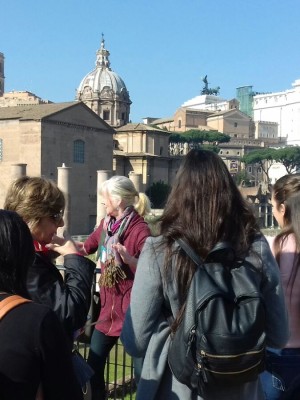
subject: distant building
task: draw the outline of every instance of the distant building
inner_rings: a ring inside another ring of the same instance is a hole
[[[288,145],[300,145],[300,79],[296,79],[292,85],[292,88],[281,92],[276,92],[265,94],[258,94],[253,97],[253,115],[254,121],[260,122],[261,121],[270,121],[278,124],[278,132],[279,142],[286,141]]]
[[[0,107],[9,107],[38,104],[51,104],[52,102],[48,100],[44,100],[32,93],[27,91],[12,91],[10,92],[3,93],[3,94],[0,98]]]
[[[244,86],[236,88],[236,97],[239,103],[239,107],[240,111],[246,114],[250,117],[253,118],[253,98],[256,93],[253,91],[253,87],[251,86]]]
[[[239,108],[239,104],[236,99],[228,100],[223,99],[215,95],[208,95],[200,95],[193,98],[183,103],[181,107],[196,110],[204,110],[213,112],[224,111],[231,110],[229,109]]]
[[[147,125],[142,123],[134,124],[131,123],[116,129],[115,138],[114,163],[113,170],[118,174],[128,176],[131,171],[141,176],[141,184],[138,190],[144,191],[154,183],[160,181],[171,184],[173,181],[178,168],[181,161],[181,157],[170,157],[169,150],[169,137],[171,132]]]
[[[89,234],[95,228],[97,209],[97,170],[112,170],[113,150],[113,138],[114,130],[93,112],[82,102],[30,105],[0,108],[0,207],[2,206],[8,186],[14,177],[12,171],[20,164],[26,166],[26,174],[30,176],[45,176],[57,181],[58,170],[63,164],[70,169],[70,191],[72,195],[70,207],[71,222],[68,228],[71,234]]]
[[[76,96],[76,100],[82,101],[100,117],[110,125],[115,128],[127,124],[129,120],[131,100],[130,99],[129,93],[123,80],[119,75],[111,70],[109,58],[110,53],[105,48],[104,38],[102,38],[100,49],[97,51],[96,68],[85,76],[82,80],[77,90]]]

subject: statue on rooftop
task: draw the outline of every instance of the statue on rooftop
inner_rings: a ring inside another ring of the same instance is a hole
[[[219,86],[215,88],[208,88],[208,84],[207,75],[205,75],[205,76],[202,80],[204,84],[204,86],[201,92],[201,95],[215,95],[217,96],[219,94],[220,88]]]

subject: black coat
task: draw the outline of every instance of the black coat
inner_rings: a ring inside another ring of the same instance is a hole
[[[71,359],[71,352],[67,345],[66,335],[56,315],[48,307],[32,302],[20,305],[13,309],[1,320],[0,339],[0,400],[34,400],[40,382],[44,392],[44,399],[51,400],[83,400],[82,392],[75,376]],[[0,295],[0,301],[7,296]]]
[[[62,323],[66,333],[72,343],[75,331],[85,325],[91,301],[91,289],[95,267],[95,263],[84,257],[76,254],[72,254],[64,256],[64,278],[56,266],[47,254],[40,253],[36,253],[35,261],[28,273],[27,286],[30,296],[35,302],[47,305],[54,311]]]

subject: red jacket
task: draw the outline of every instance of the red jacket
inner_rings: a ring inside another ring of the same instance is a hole
[[[130,296],[136,268],[123,263],[123,268],[127,278],[116,283],[114,287],[110,288],[102,286],[100,290],[101,304],[101,309],[96,329],[109,336],[119,336],[124,322],[125,314],[130,302]],[[126,247],[129,254],[137,258],[138,258],[147,237],[151,235],[149,227],[142,217],[137,213],[132,219],[123,236],[121,242]],[[97,250],[102,231],[103,221],[101,221],[98,228],[88,237],[84,243],[85,250],[89,254],[95,253]],[[101,269],[104,269],[104,264],[101,264]]]

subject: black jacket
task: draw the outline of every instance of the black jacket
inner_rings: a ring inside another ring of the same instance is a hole
[[[35,262],[29,270],[27,280],[27,287],[31,297],[35,302],[47,305],[54,311],[63,325],[67,335],[73,344],[73,340],[74,332],[85,325],[91,301],[91,289],[95,267],[95,263],[85,257],[75,254],[64,256],[64,278],[56,266],[46,254],[40,253],[36,253]]]
[[[55,313],[46,306],[29,302],[18,306],[10,311],[0,322],[0,396],[0,400],[30,400],[35,399],[38,386],[42,384],[45,400],[83,400],[82,392],[75,376],[71,359],[71,352],[67,345],[66,335]],[[0,295],[0,301],[7,296]]]

